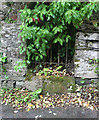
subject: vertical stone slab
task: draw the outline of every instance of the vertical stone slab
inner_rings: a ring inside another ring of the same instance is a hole
[[[95,32],[93,28],[92,30],[94,31],[78,32],[77,35],[75,47],[74,63],[75,65],[75,77],[78,78],[85,77],[83,78],[94,79],[98,79],[98,74],[94,72],[94,71],[97,66],[99,70],[99,68],[98,64],[95,63],[95,59],[99,59],[99,34],[96,30]],[[94,62],[95,66],[92,65]],[[90,28],[92,27],[90,26],[89,26]],[[92,62],[89,61],[92,60]]]

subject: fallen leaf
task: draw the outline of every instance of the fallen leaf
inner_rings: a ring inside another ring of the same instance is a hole
[[[30,108],[29,108],[25,111],[29,112],[30,110]]]
[[[15,110],[14,113],[18,113],[18,110]]]
[[[28,105],[29,109],[30,108],[34,105],[30,103]]]

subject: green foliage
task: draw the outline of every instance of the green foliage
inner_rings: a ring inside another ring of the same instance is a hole
[[[99,80],[97,84],[98,90],[99,92]]]
[[[94,72],[98,74],[99,76],[99,59],[96,59],[96,62],[95,67],[96,65]]]
[[[58,71],[63,67],[61,66],[59,66],[55,69],[43,68],[43,70],[39,70],[37,74],[35,74],[40,76],[45,75],[43,76],[53,75],[51,74],[55,75],[57,74],[57,75],[62,71]],[[63,71],[64,73],[64,70]]]
[[[5,63],[7,58],[7,56],[2,56],[4,55],[0,54],[0,62]]]
[[[33,92],[29,92],[31,93],[23,99],[25,100],[23,101],[27,102],[29,98],[30,101],[30,96],[31,94],[31,100],[34,100],[39,98],[39,94],[43,91],[42,90],[40,87],[39,89]]]
[[[0,61],[1,65],[7,62],[7,56],[3,56],[2,52],[0,55]],[[1,68],[1,72],[4,76],[4,77],[7,81],[8,77],[6,74],[7,71],[5,67],[2,66]]]
[[[87,2],[83,3],[79,2],[54,2],[54,1],[49,4],[41,3],[37,2],[37,4],[35,5],[33,10],[28,9],[26,5],[23,10],[20,10],[21,14],[20,16],[22,21],[22,25],[20,27],[21,31],[18,35],[22,37],[22,41],[25,42],[26,40],[27,44],[27,46],[25,49],[23,43],[22,44],[20,47],[20,54],[22,54],[25,52],[27,56],[26,63],[29,64],[33,61],[38,61],[43,60],[44,56],[47,56],[46,51],[50,46],[51,44],[55,44],[59,43],[61,47],[63,44],[67,44],[70,40],[72,41],[71,37],[68,33],[68,26],[72,24],[76,29],[82,24],[85,19],[87,19],[89,20],[93,12],[97,12],[99,7],[99,3],[97,2]],[[74,50],[69,53],[72,54],[73,54]],[[69,48],[72,49],[72,48],[73,47]]]
[[[85,80],[84,79],[86,78],[82,77],[80,82],[83,84],[85,83]]]
[[[13,23],[17,21],[15,20],[13,20],[7,17],[5,20],[6,23]]]
[[[90,59],[89,62],[90,64],[91,62],[92,66],[95,66],[95,68],[94,72],[98,74],[99,76],[99,59],[97,59],[93,58],[95,59]]]
[[[42,75],[47,76],[51,74],[52,74],[53,70],[51,70],[48,68],[43,68],[43,70],[41,70],[36,74],[40,76]]]
[[[56,68],[56,71],[62,68],[62,66],[60,66]]]
[[[31,98],[38,99],[38,95],[42,92],[42,89],[40,87],[38,90],[34,91],[32,95],[34,96]]]
[[[2,88],[2,89],[0,89],[0,97],[2,97],[6,94],[9,96],[9,99],[15,98],[15,101],[19,101],[19,102],[27,102],[32,100],[38,99],[41,92],[42,92],[42,89],[40,88],[37,90],[33,92],[32,91],[28,91],[28,93],[27,93],[28,95],[27,96],[24,96],[23,95],[19,93],[19,94],[17,94],[17,91],[20,91],[20,88],[8,89],[7,88]],[[17,96],[14,95],[12,94],[16,92]],[[14,92],[12,93],[12,92]]]
[[[18,71],[18,69],[20,73],[23,67],[24,69],[26,66],[26,62],[24,61],[17,61],[16,64],[18,65],[14,66],[14,70]]]

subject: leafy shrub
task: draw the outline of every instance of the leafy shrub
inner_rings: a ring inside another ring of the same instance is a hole
[[[60,46],[64,46],[65,44],[66,49],[71,49],[70,55],[74,53],[74,49],[67,44],[71,41],[73,41],[70,34],[68,34],[68,27],[71,31],[71,26],[77,29],[82,24],[85,19],[87,19],[89,20],[92,15],[93,12],[97,12],[99,7],[99,3],[97,2],[87,2],[83,3],[79,2],[59,2],[61,1],[55,2],[53,0],[53,2],[46,4],[44,3],[46,2],[39,3],[38,1],[37,3],[32,10],[26,7],[25,5],[24,9],[20,10],[21,14],[20,17],[22,21],[22,25],[20,27],[21,32],[18,35],[22,37],[22,41],[27,43],[27,47],[25,48],[22,42],[21,46],[19,47],[20,49],[20,54],[22,54],[25,52],[27,56],[26,61],[27,64],[29,64],[33,61],[39,61],[43,60],[46,55],[47,57],[47,49],[51,49],[49,48],[54,44],[59,44]],[[60,54],[63,55],[64,57],[64,54]],[[67,55],[67,50],[66,53]]]

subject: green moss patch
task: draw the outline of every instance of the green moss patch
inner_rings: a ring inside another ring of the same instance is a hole
[[[71,85],[72,87],[72,92],[75,91],[75,79],[72,77],[57,77],[53,76],[55,77],[52,76],[48,78],[46,78],[44,79],[43,84],[43,93],[46,94],[46,93],[55,94],[55,93],[58,94],[67,93],[68,91],[68,89]]]

